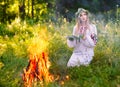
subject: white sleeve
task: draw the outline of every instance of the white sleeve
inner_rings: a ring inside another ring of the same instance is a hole
[[[95,25],[93,26],[95,35],[97,36],[97,29]]]
[[[68,39],[67,40],[67,46],[70,48],[74,48],[76,45],[76,41],[75,40],[71,41]]]
[[[97,31],[96,26],[93,26],[93,28],[91,34],[86,35],[86,39],[84,41],[82,38],[81,42],[87,47],[94,47],[96,45],[96,41],[93,40],[93,38],[91,38],[92,33],[93,34],[97,36]]]
[[[81,40],[82,43],[87,47],[94,47],[95,46],[94,42],[91,38],[91,37],[87,35],[85,40]]]

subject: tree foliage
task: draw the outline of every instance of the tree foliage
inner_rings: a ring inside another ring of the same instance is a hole
[[[12,22],[10,21],[15,19],[15,17],[19,17],[18,16],[22,18],[24,20],[26,18],[31,18],[37,20],[44,20],[48,19],[49,15],[50,16],[54,9],[54,2],[56,1],[52,0],[48,1],[50,0],[1,0],[0,3],[0,17],[1,15],[0,21],[3,22],[8,22],[6,21]]]
[[[39,21],[43,21],[46,20],[44,21],[54,18],[59,18],[57,17],[62,16],[68,19],[68,20],[72,20],[72,19],[74,16],[74,14],[78,8],[83,7],[81,8],[85,8],[91,11],[92,12],[96,13],[97,12],[103,12],[108,11],[112,9],[116,10],[116,6],[117,4],[119,8],[120,2],[120,0],[0,0],[0,17],[1,15],[0,21],[3,22],[8,22],[6,21],[10,22],[16,18],[14,17],[18,17],[18,16],[24,20],[27,18],[30,19],[30,18],[35,20],[37,21],[41,20]]]

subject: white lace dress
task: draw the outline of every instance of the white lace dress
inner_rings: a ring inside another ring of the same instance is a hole
[[[67,64],[67,67],[71,67],[83,65],[89,65],[93,58],[94,54],[94,48],[96,44],[97,40],[95,36],[95,38],[91,36],[95,35],[93,36],[97,35],[97,33],[96,26],[93,24],[91,24],[90,27],[91,28],[86,31],[86,39],[85,40],[81,39],[79,40],[81,41],[76,40],[78,41],[72,40],[74,41],[69,41],[71,40],[67,39],[67,44],[69,47],[73,47],[74,48],[73,53],[69,60]],[[73,35],[75,35],[75,28],[77,27],[74,27],[73,31]]]

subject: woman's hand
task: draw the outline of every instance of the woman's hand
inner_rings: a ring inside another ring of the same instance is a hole
[[[84,34],[82,39],[85,40],[86,38],[86,36]]]

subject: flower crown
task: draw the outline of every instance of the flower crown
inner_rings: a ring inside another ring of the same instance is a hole
[[[78,8],[78,10],[75,14],[76,18],[77,17],[83,12],[87,13],[88,15],[88,11],[82,8]]]

